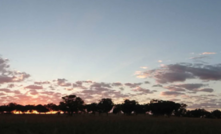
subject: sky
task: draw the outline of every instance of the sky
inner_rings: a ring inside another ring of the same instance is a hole
[[[221,18],[220,14],[221,10],[221,0],[187,0],[183,1],[167,0],[114,0],[110,1],[104,0],[86,0],[82,1],[68,0],[55,0],[51,1],[41,0],[2,0],[0,3],[0,104],[6,104],[10,102],[14,102],[20,104],[41,104],[53,102],[58,104],[64,95],[74,94],[84,99],[86,103],[97,102],[103,98],[112,98],[115,103],[121,103],[126,99],[134,99],[141,103],[147,103],[152,99],[170,100],[180,103],[186,103],[189,109],[198,108],[204,108],[210,110],[217,109],[221,109],[221,63],[220,59],[221,53]]]

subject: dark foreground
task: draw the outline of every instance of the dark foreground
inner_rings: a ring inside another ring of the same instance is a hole
[[[210,134],[221,134],[221,119],[210,119],[188,118],[177,118],[173,117],[169,118],[165,117],[150,117],[146,115],[131,116],[119,115],[100,116],[86,115],[75,115],[71,117],[67,117],[63,115],[0,115],[0,134],[149,134]]]

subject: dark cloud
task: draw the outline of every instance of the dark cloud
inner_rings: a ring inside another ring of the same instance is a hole
[[[85,82],[79,81],[78,81],[74,83],[73,86],[74,88],[87,89],[87,87],[83,86],[83,83]]]
[[[105,83],[103,82],[99,83],[95,82],[89,87],[92,88],[100,88],[104,87],[105,88],[111,88],[112,87],[110,83]]]
[[[66,83],[67,80],[63,78],[61,79],[54,80],[54,82],[57,82],[57,85],[60,86],[64,87],[68,87],[72,85],[71,83]]]
[[[10,70],[9,68],[10,66],[8,64],[9,60],[8,59],[4,59],[0,57],[0,84],[3,83],[15,82],[19,82],[23,81],[28,78],[30,77],[30,75],[24,72],[14,71]]]
[[[144,84],[150,84],[150,82],[148,81],[144,81]]]
[[[164,87],[160,84],[155,84],[157,85],[153,85],[152,87]]]
[[[202,88],[204,89],[200,89],[197,91],[204,92],[209,92],[210,93],[214,91],[212,88]]]
[[[131,88],[134,88],[139,86],[143,84],[141,83],[125,83],[125,86],[127,86]]]
[[[140,92],[140,94],[152,94],[152,93],[156,92],[156,90],[152,90],[151,92],[151,90],[139,87],[137,87],[131,90],[135,92]]]
[[[15,85],[13,84],[8,84],[8,86],[6,87],[11,88],[15,87]]]
[[[185,91],[185,89],[183,88],[177,87],[173,85],[169,85],[171,86],[163,87],[171,91]]]
[[[7,94],[1,93],[0,92],[0,96],[3,96]]]
[[[191,59],[196,60],[206,59],[204,58],[209,58],[208,55],[201,55],[193,57],[189,58]]]
[[[7,93],[11,93],[11,90],[10,89],[2,88],[4,89],[0,89],[0,91]]]
[[[18,90],[11,90],[6,88],[2,88],[1,90],[0,88],[0,92],[11,93],[18,94],[22,93]]]
[[[10,67],[8,64],[9,60],[7,59],[3,59],[1,56],[0,59],[0,72],[1,74],[0,75],[6,73],[7,72],[9,67]]]
[[[122,86],[122,83],[118,82],[114,82],[116,83],[112,83],[112,86]]]
[[[220,106],[221,103],[207,102],[203,102],[201,103],[195,104],[195,103],[191,105],[188,106],[188,108],[193,109],[199,108],[203,108],[207,110],[213,109],[217,109],[220,108],[221,104]]]
[[[34,84],[41,85],[46,84],[50,84],[50,82],[48,81],[44,81],[40,82],[34,82]]]
[[[165,88],[170,90],[171,91],[184,91],[188,90],[189,91],[193,91],[191,92],[187,92],[190,93],[205,92],[213,92],[213,89],[209,88],[207,88],[199,89],[205,86],[209,86],[207,84],[197,83],[189,83],[187,84],[182,84],[172,85],[164,87]]]
[[[125,89],[122,87],[118,88],[123,91]]]
[[[24,88],[28,89],[26,88],[31,89],[43,89],[43,87],[41,86],[34,85],[30,85],[25,87]]]
[[[188,84],[182,84],[172,85],[172,86],[180,88],[183,88],[189,90],[196,90],[202,87],[207,86],[206,84],[198,83],[192,83]]]
[[[13,82],[13,77],[6,76],[4,75],[0,75],[0,83],[3,84],[1,83],[6,83]]]
[[[166,96],[175,96],[184,95],[186,94],[174,91],[164,91],[166,92],[161,92],[161,95]]]
[[[30,89],[29,92],[31,95],[38,95],[38,91],[37,93],[36,89]]]
[[[195,64],[182,63],[178,64],[173,64],[162,67],[161,68],[147,71],[140,74],[138,75],[142,75],[146,77],[152,77],[159,83],[163,83],[182,82],[186,81],[188,79],[194,79],[198,78],[202,80],[221,80],[221,64],[213,65]]]

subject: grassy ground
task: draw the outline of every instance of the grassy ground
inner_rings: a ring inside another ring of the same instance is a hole
[[[183,118],[178,118],[170,117],[172,118],[162,117],[150,117],[145,115],[133,116],[118,115],[102,116],[83,115],[77,116],[67,117],[63,115],[4,115],[0,115],[0,134],[148,134],[146,133],[153,134],[221,134],[221,120],[217,119],[205,119]]]

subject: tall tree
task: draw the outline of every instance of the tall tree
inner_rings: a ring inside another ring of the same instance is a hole
[[[91,112],[93,113],[91,114],[95,114],[98,110],[98,104],[96,103],[92,103],[87,105],[86,104],[86,108],[88,113]]]
[[[134,100],[132,100],[126,99],[122,105],[121,108],[122,106],[122,110],[124,114],[130,115],[135,109],[135,108],[138,104],[139,103]]]
[[[62,97],[63,101],[63,103],[68,112],[68,115],[73,115],[74,111],[76,113],[78,113],[81,111],[81,113],[84,109],[84,102],[81,98],[76,96],[77,95],[70,95]]]
[[[108,112],[113,108],[114,104],[110,98],[103,98],[98,104],[98,109],[99,113],[106,113],[108,116]]]

